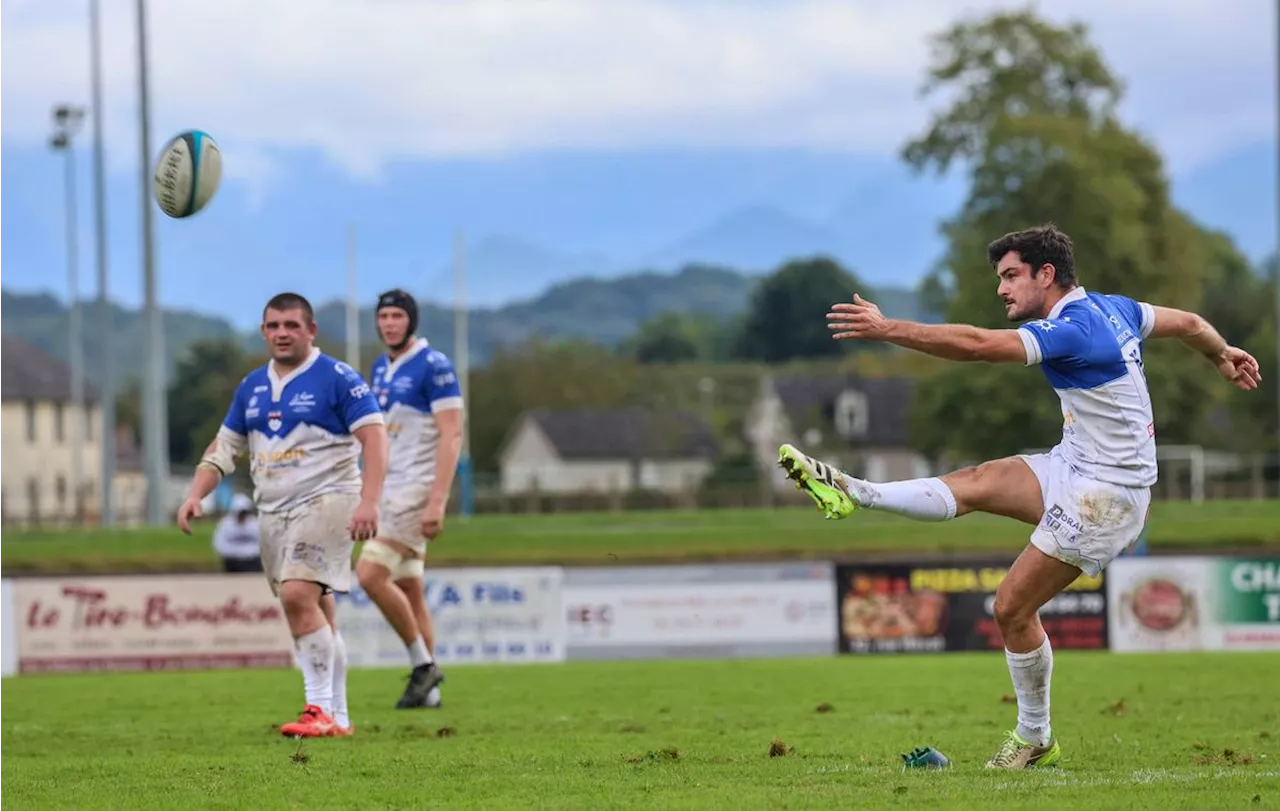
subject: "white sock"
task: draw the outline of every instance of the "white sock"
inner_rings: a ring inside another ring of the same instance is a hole
[[[338,726],[345,728],[350,726],[347,701],[347,653],[344,640],[340,632],[334,631],[334,658],[332,683],[333,697],[333,717]]]
[[[845,475],[845,483],[857,497],[863,507],[888,511],[921,521],[944,521],[955,518],[957,508],[954,496],[948,486],[937,477],[885,483],[873,483]]]
[[[1030,652],[1016,653],[1006,650],[1006,656],[1018,703],[1018,720],[1016,732],[1023,740],[1040,745],[1047,744],[1051,734],[1050,717],[1050,685],[1054,655],[1047,634],[1041,646]]]
[[[407,646],[412,666],[416,668],[420,666],[430,664],[433,660],[427,649],[423,638],[420,635],[411,645]]]
[[[334,641],[332,628],[327,623],[317,630],[297,638],[295,642],[303,672],[306,703],[320,707],[327,714],[332,714],[333,694]]]

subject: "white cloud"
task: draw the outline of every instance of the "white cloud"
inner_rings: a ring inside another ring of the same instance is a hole
[[[927,57],[927,37],[963,10],[976,11],[1011,3],[934,0],[790,0],[781,3],[756,0],[608,0],[512,2],[497,0],[225,0],[219,3],[151,0],[149,25],[155,137],[194,126],[213,133],[226,152],[228,177],[260,180],[273,150],[310,147],[356,175],[375,176],[389,160],[431,156],[489,155],[541,149],[624,149],[656,146],[795,147],[889,154],[922,123],[928,111],[916,94]],[[1242,144],[1275,135],[1274,7],[1263,0],[1083,0],[1040,4],[1051,17],[1085,19],[1131,90],[1127,113],[1163,147],[1176,168],[1188,168]],[[87,25],[84,0],[6,0],[3,4],[3,137],[6,144],[44,142],[50,103],[88,97]],[[133,2],[103,0],[108,124],[114,162],[136,162],[136,92]]]

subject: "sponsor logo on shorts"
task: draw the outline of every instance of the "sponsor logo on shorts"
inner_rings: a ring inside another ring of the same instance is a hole
[[[1068,513],[1055,502],[1045,514],[1041,523],[1043,527],[1057,535],[1064,535],[1073,542],[1079,534],[1085,530],[1081,521]]]

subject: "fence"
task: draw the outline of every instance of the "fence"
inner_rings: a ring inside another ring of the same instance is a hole
[[[961,557],[943,560],[842,561],[629,567],[504,567],[429,571],[424,593],[437,625],[437,658],[446,665],[559,662],[586,659],[650,659],[814,655],[898,655],[922,652],[999,651],[1004,646],[992,615],[994,595],[1013,558]],[[4,674],[99,670],[148,670],[291,666],[291,643],[279,607],[260,574],[21,578],[2,581]],[[1101,577],[1083,577],[1042,609],[1041,618],[1055,648],[1063,650],[1155,651],[1280,650],[1280,557],[1160,556],[1118,558]],[[352,668],[404,667],[404,646],[359,587],[338,598],[337,617]]]

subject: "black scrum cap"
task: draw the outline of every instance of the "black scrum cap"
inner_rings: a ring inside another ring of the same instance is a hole
[[[409,322],[407,337],[415,333],[418,325],[418,307],[413,296],[407,292],[397,288],[380,294],[377,305],[376,310],[380,310],[386,307],[396,307],[402,309],[408,314]]]

